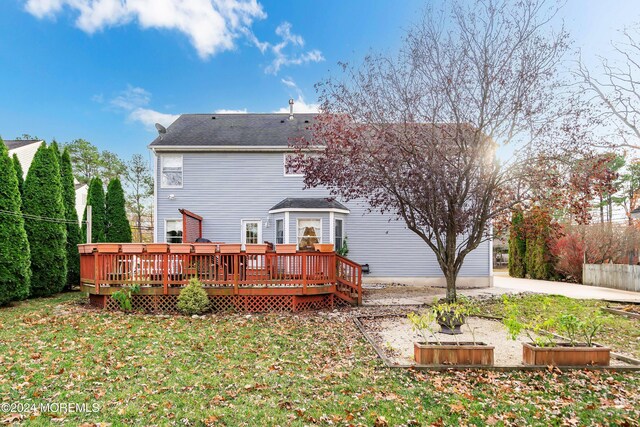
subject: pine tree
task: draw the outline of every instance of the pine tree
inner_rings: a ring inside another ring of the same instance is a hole
[[[521,210],[514,210],[512,213],[512,218],[509,237],[509,248],[508,267],[510,277],[524,278],[526,274],[525,261],[526,245],[523,214]]]
[[[100,243],[106,241],[106,229],[105,198],[102,180],[96,177],[91,179],[89,186],[87,200],[87,205],[92,206],[92,243]],[[82,225],[82,234],[83,242],[86,242],[86,230],[87,210],[85,206]]]
[[[43,143],[36,152],[25,181],[24,190],[23,211],[24,215],[32,215],[40,218],[26,218],[25,225],[31,251],[32,278],[31,285],[31,296],[46,296],[62,291],[66,283],[67,275],[65,214],[59,166],[55,153]]]
[[[21,198],[23,197],[24,187],[24,173],[20,162],[16,154],[14,152],[13,157],[13,164],[18,181],[18,185]]]
[[[115,178],[109,182],[106,197],[106,242],[127,243],[132,241],[132,237],[131,228],[127,216],[125,208],[125,200],[123,188],[119,179]]]
[[[4,305],[10,301],[27,298],[29,294],[31,274],[30,265],[30,254],[28,241],[20,208],[20,196],[14,163],[8,155],[8,150],[0,138],[0,305]]]
[[[66,227],[67,233],[67,243],[66,247],[67,255],[67,288],[79,283],[80,258],[77,245],[81,242],[81,235],[76,208],[76,198],[73,172],[69,153],[66,148],[61,157],[61,176],[65,209],[65,217],[67,221]]]

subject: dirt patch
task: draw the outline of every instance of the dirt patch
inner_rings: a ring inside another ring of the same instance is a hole
[[[391,362],[400,365],[415,365],[413,354],[413,342],[425,340],[417,332],[413,330],[410,321],[404,316],[384,316],[386,317],[364,318],[360,319],[366,331]],[[523,334],[515,341],[510,339],[505,328],[499,321],[490,319],[472,317],[467,320],[467,325],[463,326],[463,334],[455,336],[460,341],[473,341],[473,335],[468,327],[475,331],[475,340],[494,347],[494,366],[513,366],[522,364],[522,343],[530,340]],[[442,341],[455,341],[453,336],[437,333],[438,338]],[[632,366],[617,360],[612,359],[611,366]],[[434,331],[439,329],[438,325],[433,325]],[[436,341],[430,337],[429,341]]]

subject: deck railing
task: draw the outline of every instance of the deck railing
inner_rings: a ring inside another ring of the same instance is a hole
[[[234,295],[251,292],[258,294],[268,294],[268,289],[295,290],[297,294],[318,294],[320,287],[330,287],[326,291],[336,293],[341,298],[354,304],[361,303],[361,269],[359,265],[333,252],[311,252],[277,253],[271,250],[260,253],[249,253],[242,251],[227,253],[217,245],[202,246],[183,244],[93,244],[79,246],[81,262],[81,283],[91,288],[90,293],[101,294],[101,289],[137,284],[145,288],[155,288],[157,294],[169,294],[171,288],[184,287],[192,277],[197,277],[206,288],[219,290]]]

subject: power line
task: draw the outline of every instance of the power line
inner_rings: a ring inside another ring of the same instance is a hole
[[[45,217],[41,216],[33,215],[4,210],[0,210],[0,214],[16,216],[20,216],[25,219],[41,221],[48,222],[68,224],[72,224],[76,223],[75,221],[58,218]],[[85,221],[79,221],[79,225],[87,222]]]

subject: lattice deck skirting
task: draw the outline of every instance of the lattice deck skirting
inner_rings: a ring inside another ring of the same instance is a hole
[[[212,311],[219,312],[229,311],[238,312],[294,312],[331,308],[342,304],[341,298],[334,298],[334,294],[307,296],[287,295],[229,295],[209,296]],[[141,311],[149,313],[172,313],[177,312],[177,295],[132,295],[132,304],[134,311]],[[90,305],[114,311],[120,310],[119,304],[109,295],[98,295],[90,294]]]

